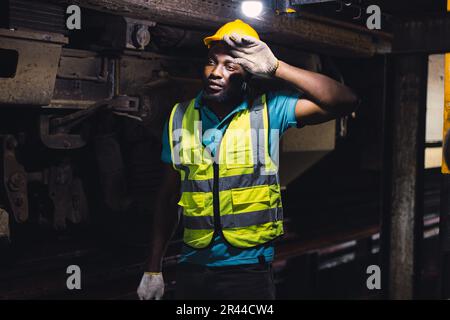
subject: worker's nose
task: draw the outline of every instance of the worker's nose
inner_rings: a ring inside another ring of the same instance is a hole
[[[223,76],[221,68],[218,64],[217,67],[216,65],[212,71],[211,70],[210,78],[217,79],[221,79]]]

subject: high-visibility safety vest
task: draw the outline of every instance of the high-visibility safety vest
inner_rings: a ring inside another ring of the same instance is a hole
[[[249,248],[266,243],[283,234],[283,213],[277,164],[270,157],[268,145],[269,130],[268,121],[268,111],[265,95],[262,95],[249,107],[236,113],[222,137],[213,158],[209,149],[203,146],[199,110],[195,108],[195,99],[184,103],[178,103],[173,107],[169,121],[169,139],[174,169],[180,172],[181,182],[181,196],[178,204],[183,215],[184,229],[183,239],[186,245],[198,249],[207,247],[211,242],[215,234],[221,232],[226,241],[234,247]]]

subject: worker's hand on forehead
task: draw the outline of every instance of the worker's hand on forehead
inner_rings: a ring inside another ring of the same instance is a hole
[[[266,43],[250,36],[241,36],[238,34],[234,33],[229,36],[225,35],[223,39],[231,48],[231,53],[235,58],[235,62],[241,65],[249,72],[256,76],[267,78],[273,77],[278,66],[278,60],[272,52]]]

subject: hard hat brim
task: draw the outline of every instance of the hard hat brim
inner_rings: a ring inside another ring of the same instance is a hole
[[[215,34],[207,37],[203,40],[205,45],[209,48],[211,47],[211,42],[216,41],[223,41],[223,36],[233,34],[231,33],[236,33],[242,36],[250,36],[255,38],[259,40],[260,39],[258,33],[252,27],[241,20],[238,19],[234,21],[227,23],[217,30]]]
[[[204,41],[203,39],[205,45],[209,48],[210,47],[212,42],[217,41],[222,41],[223,39],[221,37],[214,35],[212,36],[211,36],[204,38]]]

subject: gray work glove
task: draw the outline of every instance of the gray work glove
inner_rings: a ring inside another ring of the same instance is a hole
[[[163,278],[162,273],[155,273],[145,272],[142,278],[139,286],[137,290],[137,293],[141,301],[142,300],[150,300],[152,299],[159,300],[163,297],[164,293],[164,282]]]
[[[263,42],[251,36],[241,36],[238,34],[234,33],[229,36],[225,35],[223,39],[231,48],[231,53],[235,58],[235,62],[243,66],[247,71],[256,76],[265,78],[269,78],[273,76],[278,67],[279,62],[266,43]]]

